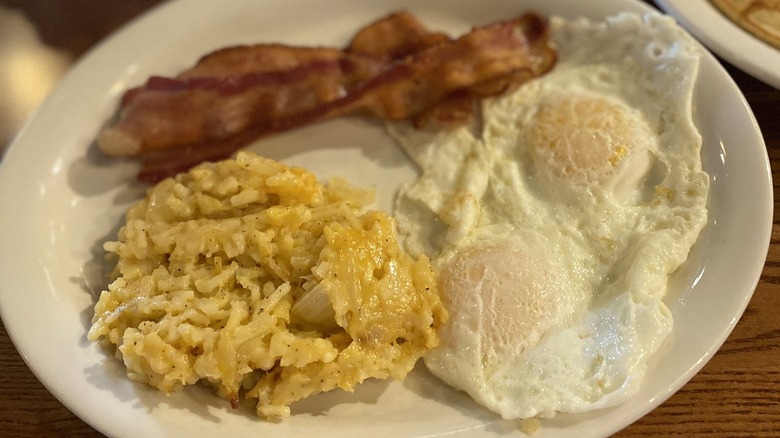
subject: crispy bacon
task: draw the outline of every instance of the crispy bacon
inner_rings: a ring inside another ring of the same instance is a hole
[[[449,36],[440,32],[431,32],[413,15],[405,11],[401,11],[387,16],[368,25],[357,33],[347,47],[347,52],[371,56],[382,59],[393,60],[399,60],[409,55],[440,43],[452,40]],[[443,126],[458,125],[462,124],[472,116],[475,104],[474,99],[469,93],[457,92],[437,104],[432,108],[412,118],[414,124],[419,127],[435,124]]]
[[[387,16],[368,25],[356,33],[346,49],[350,53],[365,55],[388,60],[396,60],[440,43],[451,40],[445,33],[431,32],[413,15],[405,11],[401,11]]]
[[[539,51],[547,46],[538,46],[539,38],[546,28],[542,19],[534,14],[527,14],[517,19],[500,22],[476,29],[456,40],[435,45],[410,55],[360,86],[358,90],[335,102],[339,113],[364,113],[387,120],[401,120],[411,118],[433,107],[439,102],[454,94],[465,90],[480,97],[484,97],[502,92],[512,83],[525,72],[530,76],[537,76],[550,68],[554,55],[547,55],[544,51],[539,56]]]
[[[258,45],[228,47],[210,53],[204,56],[191,68],[179,74],[177,78],[206,77],[226,78],[246,74],[288,70],[319,61],[337,61],[344,57],[343,51],[335,48],[289,46],[280,44],[256,44]]]
[[[412,120],[419,124],[437,121],[461,121],[470,114],[473,99],[494,95],[549,70],[555,62],[555,52],[547,45],[547,28],[545,20],[534,14],[477,28],[457,39],[429,32],[409,13],[396,13],[375,22],[361,30],[344,50],[263,45],[224,49],[205,56],[192,68],[171,79],[154,77],[141,87],[126,94],[118,123],[100,133],[99,144],[110,155],[141,155],[145,163],[138,179],[152,183],[204,161],[222,159],[262,136],[294,128],[307,123],[345,115],[365,115],[387,120]]]
[[[326,56],[307,56],[299,59],[299,63],[284,62],[292,67],[280,70],[270,69],[252,71],[240,65],[237,74],[230,75],[217,63],[215,68],[200,65],[176,78],[151,77],[144,86],[125,95],[119,122],[101,132],[97,142],[108,155],[131,156],[213,140],[226,139],[251,127],[261,127],[266,130],[272,130],[286,119],[313,110],[323,104],[340,98],[385,68],[385,64],[372,58],[355,56],[332,49]],[[250,55],[267,52],[268,45],[244,49]],[[310,55],[307,50],[296,49],[287,51]],[[224,51],[219,54],[230,54],[233,58],[231,51]],[[212,76],[201,75],[210,72],[216,74]],[[212,60],[217,57],[213,55],[206,58]]]

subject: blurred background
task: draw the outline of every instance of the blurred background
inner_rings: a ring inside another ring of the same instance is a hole
[[[163,0],[0,0],[0,156],[26,119],[53,89],[72,64],[97,42],[129,20]]]

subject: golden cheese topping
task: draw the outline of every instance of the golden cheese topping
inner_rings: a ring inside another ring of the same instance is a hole
[[[199,382],[210,384],[235,407],[241,394],[257,400],[257,414],[266,417],[288,416],[290,403],[310,395],[338,388],[350,391],[367,377],[403,379],[423,353],[438,344],[436,330],[447,316],[436,289],[436,282],[428,258],[414,259],[399,248],[393,219],[381,211],[362,212],[374,195],[337,179],[325,187],[308,171],[242,152],[233,160],[205,164],[154,186],[146,198],[131,208],[116,240],[103,246],[117,261],[115,279],[99,297],[88,338],[114,345],[131,378],[168,392]]]

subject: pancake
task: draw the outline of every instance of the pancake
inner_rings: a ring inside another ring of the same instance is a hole
[[[780,50],[780,0],[710,0],[710,2],[732,21],[756,37]]]

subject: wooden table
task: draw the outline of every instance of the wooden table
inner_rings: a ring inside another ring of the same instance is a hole
[[[780,226],[775,222],[768,259],[753,299],[733,332],[721,349],[703,369],[677,393],[647,416],[616,435],[620,437],[679,435],[684,436],[733,437],[780,436]],[[0,148],[6,144],[28,114],[40,101],[72,63],[92,45],[120,25],[160,0],[0,0],[0,143]],[[9,437],[74,436],[92,437],[101,435],[70,412],[43,387],[16,351],[4,328],[0,325],[0,435]],[[741,88],[754,111],[763,133],[775,174],[780,168],[780,92],[727,65],[729,71]],[[775,200],[780,199],[780,186],[775,177]]]

